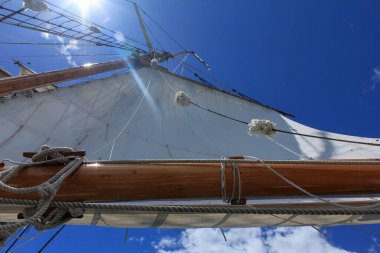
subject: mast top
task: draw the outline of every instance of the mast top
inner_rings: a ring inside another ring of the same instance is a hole
[[[139,22],[140,26],[144,36],[147,46],[149,50],[149,52],[154,52],[153,46],[150,39],[146,29],[145,24],[140,12],[138,5],[135,3],[133,3],[135,9]]]

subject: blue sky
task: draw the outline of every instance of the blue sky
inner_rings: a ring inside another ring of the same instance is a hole
[[[182,1],[174,0],[152,1],[136,1],[145,10],[188,49],[194,50],[212,66],[211,75],[240,91],[262,102],[295,115],[298,122],[327,131],[369,137],[380,137],[380,34],[380,3],[374,0],[348,1],[325,0],[319,1],[221,1]],[[129,242],[124,243],[124,229],[67,227],[45,252],[154,252],[168,249],[159,244],[165,237],[174,248],[192,240],[199,232],[177,230],[133,229],[129,230]],[[321,238],[314,230],[294,230],[293,234],[303,232],[320,243],[318,247],[324,243],[349,251],[362,252],[377,252],[380,248],[377,243],[380,239],[380,225],[324,228],[328,239]],[[87,11],[88,18],[109,28],[143,40],[132,6],[123,0],[103,0],[101,8],[94,6]],[[25,57],[26,55],[47,54],[62,54],[61,47],[28,47],[0,45],[0,65],[16,74],[18,69],[9,60],[15,58],[32,63],[29,66],[38,72],[69,67],[66,57],[48,58]],[[24,30],[0,24],[0,41],[47,41],[38,33]],[[163,45],[170,52],[182,50],[149,21],[148,25],[159,40],[152,39],[155,46]],[[42,245],[53,231],[50,231],[16,252],[30,252]],[[79,48],[66,50],[70,53],[123,53],[112,49]],[[76,64],[110,60],[118,57],[72,57]],[[80,13],[75,3],[66,0],[58,2],[69,10]],[[275,231],[270,242],[275,242],[285,232]],[[291,245],[303,245],[289,237],[288,248],[293,249]],[[251,237],[257,230],[241,233]],[[220,241],[216,243],[223,246],[223,238],[220,234]],[[235,239],[233,230],[229,235]],[[173,62],[168,68],[176,67]]]

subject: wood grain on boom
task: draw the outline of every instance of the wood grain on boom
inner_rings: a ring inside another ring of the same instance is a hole
[[[58,201],[117,201],[157,199],[210,199],[221,198],[220,164],[201,163],[191,164],[187,163],[165,164],[101,164],[92,163],[83,165],[63,183],[55,198]],[[361,165],[275,164],[270,164],[274,169],[298,185],[316,195],[341,195],[374,194],[380,193],[380,165]],[[239,164],[242,184],[242,197],[263,197],[267,198],[276,197],[305,196],[299,190],[295,189],[260,164]],[[61,166],[46,165],[27,168],[8,183],[13,186],[22,187],[35,185],[45,181],[57,171]],[[232,188],[232,167],[227,165],[226,174],[227,196],[231,196]],[[0,198],[16,198],[37,199],[38,195],[13,195],[0,190]]]
[[[21,76],[8,78],[0,80],[0,96],[5,95],[12,93],[23,91],[48,85],[54,83],[62,82],[76,79],[88,76],[102,73],[123,68],[127,66],[127,60],[117,60],[113,61],[93,64],[88,66],[83,66],[59,70],[30,75]]]

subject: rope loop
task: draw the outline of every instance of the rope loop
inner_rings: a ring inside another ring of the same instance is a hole
[[[221,188],[222,198],[223,202],[227,203],[231,203],[232,200],[237,199],[238,204],[239,203],[241,199],[241,180],[239,167],[237,162],[232,161],[228,162],[226,157],[222,157],[221,168]],[[229,199],[227,198],[226,177],[226,166],[229,162],[232,166],[233,175],[232,182],[232,191],[231,196]],[[236,187],[237,189],[237,197],[236,194]]]
[[[85,158],[79,157],[66,157],[62,154],[65,153],[75,151],[71,148],[63,147],[51,147],[43,145],[38,153],[32,157],[32,162],[28,164],[21,164],[0,173],[0,189],[15,194],[39,193],[40,199],[34,207],[25,208],[23,211],[24,220],[16,223],[6,223],[0,225],[0,235],[4,235],[9,232],[11,233],[26,225],[32,225],[38,230],[44,230],[54,228],[70,220],[71,218],[83,215],[84,209],[72,209],[65,207],[51,207],[51,203],[64,180],[76,170],[83,162]],[[42,162],[45,164],[57,162],[63,163],[64,167],[43,183],[35,186],[23,188],[19,188],[7,185],[6,182],[25,168],[28,167],[39,164]],[[3,237],[0,242],[3,241]]]

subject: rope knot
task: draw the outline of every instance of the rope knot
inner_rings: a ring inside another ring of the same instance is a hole
[[[276,133],[275,126],[276,124],[268,120],[264,120],[252,119],[248,126],[249,127],[248,132],[250,135],[255,134],[262,135],[270,137],[274,135]]]
[[[32,161],[34,162],[45,161],[52,159],[63,158],[64,156],[60,153],[70,152],[72,152],[75,151],[71,148],[65,147],[50,147],[47,145],[42,145],[39,152],[32,157]],[[63,159],[59,162],[66,163],[71,159]]]
[[[175,93],[175,103],[182,106],[189,106],[193,103],[192,102],[190,98],[187,94],[182,91],[179,91]]]
[[[55,187],[51,184],[47,182],[43,183],[38,189],[39,194],[40,194],[43,199],[49,199],[50,197],[55,195],[56,191],[56,187]]]

